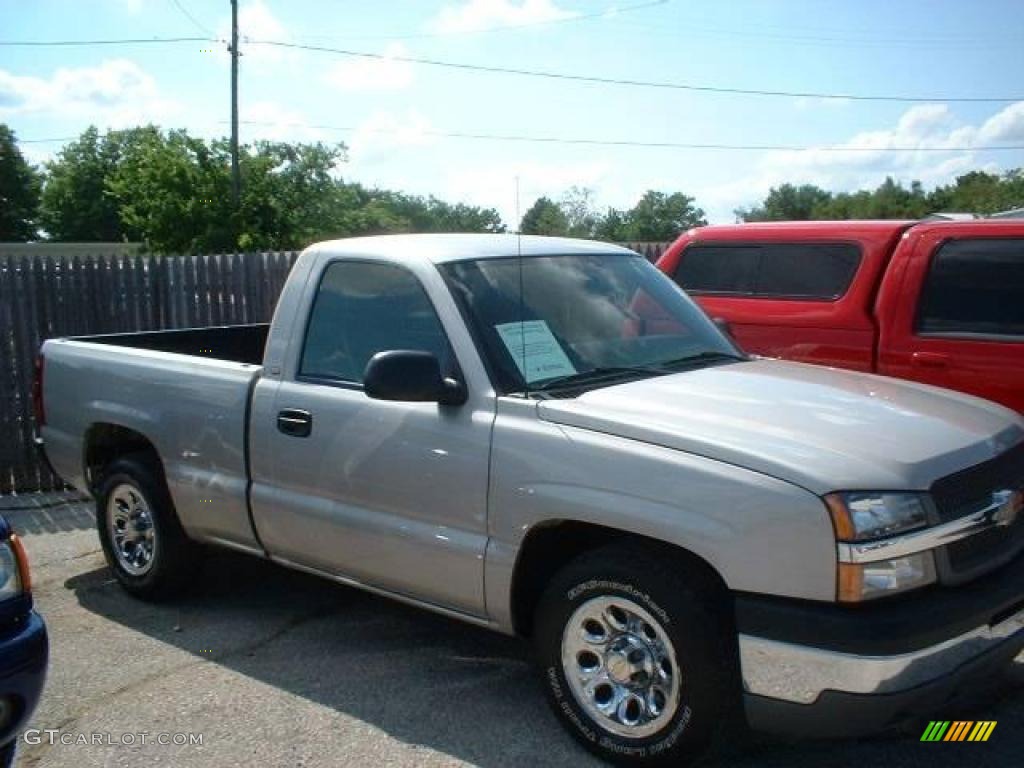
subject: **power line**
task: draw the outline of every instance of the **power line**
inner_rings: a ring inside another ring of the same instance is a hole
[[[665,81],[654,81],[605,77],[511,67],[472,64],[408,56],[383,54],[279,41],[246,39],[246,43],[333,54],[379,61],[394,61],[459,70],[618,86],[679,90],[694,92],[769,97],[838,99],[869,102],[926,103],[942,102],[951,103],[1007,103],[1024,100],[1024,96],[989,96],[975,97],[934,95],[918,96],[882,94],[827,93],[819,92],[737,88]],[[91,40],[31,41],[0,40],[0,46],[68,46],[158,44],[189,42],[222,42],[216,37],[175,37],[171,38],[147,38]]]
[[[215,34],[212,31],[196,19],[196,17],[178,0],[169,0],[195,27],[205,34],[212,36]]]
[[[1024,150],[1024,145],[919,146],[864,147],[843,145],[819,146],[772,144],[738,144],[716,143],[660,142],[587,138],[501,134],[424,129],[418,132],[427,136],[473,140],[600,146],[740,151],[790,151],[803,152],[818,151],[841,152],[939,152],[994,151],[1013,151]],[[243,120],[241,124],[253,126],[277,126],[346,132],[361,130],[373,133],[402,133],[402,128],[360,128],[290,122]]]
[[[10,40],[0,40],[0,46],[9,47],[45,47],[52,46],[57,47],[123,45],[148,44],[169,44],[187,42],[219,42],[218,38],[212,37],[183,37],[161,38],[153,37],[151,38],[105,39],[81,40],[48,40],[38,41]]]
[[[481,65],[401,55],[390,55],[345,49],[269,40],[256,40],[248,39],[247,43],[325,53],[381,61],[391,61],[469,71],[608,85],[678,90],[697,92],[768,97],[844,99],[854,101],[919,103],[931,103],[939,101],[951,103],[1004,103],[1024,100],[1024,96],[986,97],[917,96],[834,93],[737,88],[665,81],[653,81],[572,74],[552,71],[488,65]]]
[[[866,152],[918,152],[1017,151],[1024,150],[1024,145],[903,146],[877,147],[865,147],[838,145],[739,144],[684,142],[658,142],[587,138],[499,134],[423,129],[420,134],[441,138],[490,141],[622,147],[735,151],[783,151],[806,152],[816,151],[861,153]],[[362,130],[372,133],[388,134],[401,133],[402,129],[348,127],[307,123],[246,120],[241,120],[239,124],[251,126],[276,126],[347,132]],[[77,140],[78,136],[35,139],[18,139],[18,143],[55,143]]]
[[[53,143],[64,142],[77,140],[81,136],[69,136],[67,137],[59,137],[35,139],[23,139],[19,138],[17,141],[18,144]]]

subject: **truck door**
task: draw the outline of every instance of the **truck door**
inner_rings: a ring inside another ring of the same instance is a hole
[[[1003,227],[994,228],[963,230],[948,224],[925,225],[913,244],[903,243],[908,258],[900,285],[883,285],[878,307],[881,330],[879,372],[974,394],[1024,412],[1024,228],[1018,226],[1016,234]]]
[[[494,394],[468,380],[469,400],[462,406],[377,401],[364,394],[362,380],[365,365],[376,352],[399,349],[432,351],[440,360],[443,372],[465,378],[442,321],[419,276],[406,266],[384,261],[341,259],[325,264],[313,296],[300,311],[288,358],[274,391],[254,398],[253,516],[263,545],[272,557],[471,614],[484,615],[483,558],[487,537],[486,507],[490,435],[494,416]],[[261,475],[269,486],[260,489]]]

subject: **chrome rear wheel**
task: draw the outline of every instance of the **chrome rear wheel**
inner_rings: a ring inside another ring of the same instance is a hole
[[[107,498],[106,515],[109,538],[113,552],[120,566],[128,573],[134,576],[142,576],[149,572],[153,566],[157,552],[157,534],[150,505],[140,489],[128,483],[121,483],[114,487]]]

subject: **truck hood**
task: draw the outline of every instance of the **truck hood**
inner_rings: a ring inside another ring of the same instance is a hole
[[[1024,420],[1014,412],[993,403],[951,391],[880,376],[775,360],[756,360],[695,370],[592,390],[576,398],[543,400],[538,404],[539,418],[558,424],[611,434],[707,457],[777,477],[821,494],[839,490],[927,490],[936,479],[993,457],[1024,439]]]

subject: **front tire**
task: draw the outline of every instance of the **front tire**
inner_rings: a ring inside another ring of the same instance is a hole
[[[704,580],[687,577],[674,561],[652,546],[613,546],[581,555],[556,575],[541,598],[536,614],[534,640],[548,700],[563,726],[588,750],[621,766],[677,765],[702,753],[728,715],[730,702],[738,695],[733,648],[726,621],[712,601]]]
[[[185,590],[197,572],[200,559],[200,547],[188,538],[181,526],[159,465],[147,456],[130,456],[112,462],[101,481],[96,498],[96,517],[99,536],[106,559],[119,582],[128,592],[142,599],[159,600],[173,597]]]

